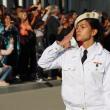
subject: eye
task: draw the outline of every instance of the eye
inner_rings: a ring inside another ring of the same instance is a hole
[[[81,26],[82,29],[87,27],[84,25]]]

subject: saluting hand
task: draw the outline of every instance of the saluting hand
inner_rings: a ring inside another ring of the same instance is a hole
[[[74,28],[73,28],[70,33],[67,34],[62,41],[57,41],[59,45],[60,45],[64,48],[70,48],[71,46],[70,40],[72,39],[74,31]]]

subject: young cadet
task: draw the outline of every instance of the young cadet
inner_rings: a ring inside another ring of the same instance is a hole
[[[87,12],[85,13],[80,15],[75,21],[75,30],[73,29],[75,34],[76,40],[82,44],[78,49],[77,45],[76,47],[71,46],[70,43],[72,36],[72,32],[71,32],[61,41],[57,41],[55,42],[45,50],[38,62],[38,63],[41,67],[45,69],[62,68],[62,97],[67,110],[110,110],[110,55],[108,51],[103,48],[100,42],[99,42],[101,37],[103,34],[103,30],[99,21],[100,17],[98,13],[96,12]]]

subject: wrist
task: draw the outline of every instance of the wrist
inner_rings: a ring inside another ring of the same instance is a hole
[[[63,41],[56,41],[58,45],[59,45],[64,48],[64,46],[62,42]]]

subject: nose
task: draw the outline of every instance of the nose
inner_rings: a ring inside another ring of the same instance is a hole
[[[77,27],[76,29],[76,33],[79,33],[81,31],[80,27]]]

